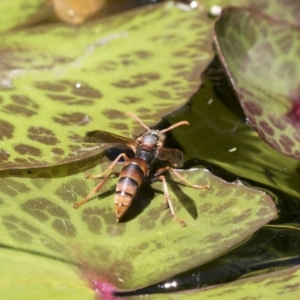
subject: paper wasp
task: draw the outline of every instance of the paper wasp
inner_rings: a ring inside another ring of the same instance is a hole
[[[139,187],[143,181],[150,182],[161,181],[163,185],[165,199],[168,204],[172,217],[183,226],[187,226],[185,222],[176,216],[169,194],[165,177],[163,173],[167,171],[171,171],[176,176],[187,185],[197,189],[210,189],[209,185],[194,185],[183,178],[174,168],[182,166],[183,162],[183,154],[181,150],[163,147],[166,137],[164,133],[182,125],[189,125],[188,121],[182,121],[175,124],[164,130],[153,130],[146,126],[137,116],[129,112],[127,114],[135,119],[145,130],[140,136],[135,139],[120,136],[109,132],[98,130],[87,132],[84,138],[84,142],[101,143],[107,143],[116,145],[120,145],[125,148],[131,148],[135,154],[135,158],[129,158],[125,153],[121,153],[101,175],[85,175],[85,178],[89,178],[96,179],[103,178],[103,180],[93,188],[89,194],[82,200],[74,204],[73,207],[77,208],[88,201],[92,196],[98,192],[112,175],[120,175],[117,183],[114,202],[115,206],[115,211],[117,218],[117,223],[122,218],[128,209]],[[113,169],[122,157],[124,160],[123,167],[120,173],[113,172]],[[163,167],[155,168],[157,160],[165,164]]]

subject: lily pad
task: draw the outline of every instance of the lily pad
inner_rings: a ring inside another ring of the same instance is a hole
[[[90,145],[84,147],[80,144],[75,144],[74,140],[79,139],[87,131],[98,128],[129,136],[139,133],[140,129],[134,120],[125,118],[124,113],[129,110],[140,116],[147,125],[154,124],[165,114],[183,105],[197,88],[200,82],[199,75],[207,65],[212,56],[212,21],[196,10],[184,10],[172,3],[161,5],[154,5],[88,24],[83,27],[73,27],[62,24],[46,24],[1,35],[0,56],[0,106],[0,123],[2,144],[0,148],[0,169],[38,167],[67,163],[97,154],[103,148]]]
[[[299,90],[300,70],[297,66],[298,56],[298,50],[300,46],[300,28],[293,27],[289,24],[273,19],[254,10],[249,9],[229,8],[223,11],[221,17],[215,25],[215,39],[219,55],[234,88],[238,96],[244,111],[250,123],[258,133],[267,143],[278,151],[293,158],[300,159],[299,112]]]
[[[270,17],[280,19],[299,26],[300,24],[299,14],[300,8],[300,2],[298,1],[288,1],[276,0],[272,1],[266,0],[249,0],[251,7],[260,10],[265,14],[269,15]]]
[[[16,0],[12,1],[8,0],[2,0],[0,3],[0,10],[2,13],[0,28],[0,33],[12,30],[11,31],[21,26],[28,26],[31,24],[38,23],[51,13],[51,9],[49,5],[46,5],[46,2],[43,0]]]
[[[79,269],[86,274],[94,274],[88,280],[93,282],[104,281],[110,283],[115,289],[124,290],[136,289],[159,281],[207,262],[236,245],[276,216],[276,209],[272,200],[264,193],[244,186],[238,183],[227,183],[204,170],[199,169],[179,172],[188,180],[196,184],[210,184],[211,190],[198,190],[182,185],[177,178],[168,177],[169,192],[178,217],[187,223],[187,227],[182,227],[173,220],[165,203],[162,184],[158,182],[140,189],[136,199],[130,208],[123,222],[117,224],[113,206],[113,196],[116,182],[113,178],[105,187],[99,199],[93,199],[77,210],[72,209],[72,203],[83,198],[96,183],[92,180],[84,180],[81,174],[70,175],[71,171],[86,167],[82,165],[76,167],[74,162],[71,166],[54,167],[42,170],[33,170],[31,175],[21,172],[29,177],[10,177],[3,171],[0,186],[1,212],[1,244],[24,251],[45,255],[80,265]],[[87,173],[96,174],[100,172],[99,167],[94,167],[87,170]],[[56,178],[52,177],[56,172]]]
[[[89,287],[87,283],[82,280],[78,275],[76,266],[67,264],[49,257],[43,257],[30,253],[9,249],[1,248],[0,252],[1,258],[1,267],[0,271],[1,281],[0,288],[1,298],[6,300],[9,299],[19,300],[26,299],[58,299],[62,300],[66,299],[79,299],[77,300],[93,299],[95,293]]]
[[[227,300],[232,300],[249,299],[253,300],[258,299],[267,299],[280,300],[284,298],[294,299],[298,299],[299,295],[299,288],[300,266],[295,266],[297,267],[290,268],[251,278],[247,278],[236,281],[228,285],[224,285],[204,290],[193,290],[188,292],[159,295],[148,295],[147,299],[151,300],[162,299],[170,300],[181,299],[187,300],[200,299],[206,300],[210,299]],[[137,299],[137,297],[128,297],[125,299]]]

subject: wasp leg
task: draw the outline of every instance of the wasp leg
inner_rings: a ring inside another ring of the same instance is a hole
[[[94,187],[86,197],[80,201],[77,202],[73,204],[73,208],[77,208],[87,202],[93,195],[98,193],[99,191],[104,185],[109,178],[113,175],[117,175],[120,173],[114,172],[111,173],[104,177],[104,179]]]
[[[116,172],[112,172],[107,175],[104,178],[101,182],[97,184],[95,188],[93,188],[90,192],[85,198],[80,201],[73,204],[73,208],[77,208],[85,203],[95,194],[99,192],[99,191],[110,177],[113,175],[117,175],[120,173]],[[103,177],[103,175],[112,170],[120,159],[121,157],[126,160],[127,162],[129,158],[128,157],[126,154],[122,153],[115,159],[109,167],[109,168],[99,175],[95,175],[95,176],[87,174],[85,177],[86,178],[98,179]]]
[[[189,186],[190,186],[196,189],[210,189],[210,186],[206,184],[207,185],[195,185],[188,181],[183,177],[179,174],[179,172],[174,169],[170,167],[168,169],[182,182]]]
[[[168,166],[167,167],[163,167],[157,170],[156,173],[152,176],[156,177],[163,173],[167,171],[171,171],[179,180],[187,185],[197,189],[210,189],[210,186],[208,185],[195,185],[188,181],[183,177],[179,174],[179,172],[172,168]]]
[[[154,181],[158,181],[158,180],[162,181],[164,190],[164,195],[165,199],[168,204],[169,208],[171,212],[172,217],[182,226],[185,227],[187,224],[182,220],[177,217],[174,210],[173,205],[170,198],[168,189],[166,181],[164,176],[162,175],[158,176]]]
[[[112,170],[122,157],[125,161],[125,162],[129,160],[128,156],[124,153],[121,153],[111,164],[105,171],[98,175],[85,174],[85,178],[96,179],[102,178],[107,172],[112,171]]]

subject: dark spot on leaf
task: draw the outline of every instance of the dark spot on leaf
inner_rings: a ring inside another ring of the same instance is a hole
[[[148,210],[146,216],[144,213],[139,219],[139,223],[140,231],[149,230],[155,228],[156,224],[155,225],[155,221],[160,219],[163,213],[164,213],[163,207],[162,205],[161,209],[157,208],[152,208]]]
[[[52,153],[58,156],[61,156],[65,153],[63,149],[59,148],[52,148],[51,151]]]
[[[47,236],[43,238],[41,238],[41,242],[43,243],[45,247],[51,250],[60,254],[62,254],[63,253],[68,255],[69,253],[63,246],[51,238]]]
[[[300,287],[300,283],[297,283],[293,284],[288,284],[284,285],[283,289],[285,293],[293,292],[294,291],[298,291]]]
[[[127,66],[136,64],[135,60],[131,60],[127,59],[128,60],[123,59],[123,61],[121,58],[121,61],[122,65]]]
[[[262,207],[262,209],[261,207],[257,213],[257,216],[261,218],[262,217],[264,217],[270,213],[268,209],[264,207]]]
[[[205,239],[201,242],[206,243],[211,243],[215,244],[219,242],[223,239],[223,235],[220,233],[213,233],[211,234],[204,238]]]
[[[49,91],[56,92],[62,92],[66,90],[67,90],[66,86],[62,84],[56,83],[54,83],[38,81],[35,84],[35,86],[37,89]]]
[[[96,234],[100,234],[101,232],[102,226],[102,222],[101,220],[103,212],[104,214],[105,209],[101,208],[89,208],[82,211],[82,218],[85,223],[87,224],[89,231],[94,233]]]
[[[153,56],[151,52],[142,50],[138,51],[135,51],[134,54],[141,59],[146,59],[151,57],[152,56]]]
[[[0,148],[0,161],[1,161],[3,162],[8,160],[10,156],[11,155],[2,148]]]
[[[200,253],[196,253],[198,252],[192,249],[187,248],[181,251],[180,252],[180,256],[183,257],[189,257],[187,258],[191,259],[199,254]]]
[[[158,242],[152,242],[154,243],[156,248],[158,249],[162,249],[166,246],[162,243]]]
[[[0,136],[0,140],[4,140],[4,138],[11,139],[13,137],[14,125],[10,123],[3,120],[0,120],[0,132],[1,132]]]
[[[37,157],[41,157],[41,153],[40,149],[37,148],[29,145],[22,144],[18,144],[14,146],[14,149],[18,154],[23,155],[29,155]]]
[[[167,86],[173,86],[180,85],[180,82],[178,81],[172,80],[168,80],[170,81],[167,81],[162,85]]]
[[[106,248],[102,247],[98,245],[95,245],[93,248],[93,249],[96,254],[96,258],[102,260],[108,261],[111,255],[112,251],[111,251]]]
[[[124,119],[126,118],[125,112],[117,110],[111,109],[110,110],[106,110],[102,113],[106,116],[105,117],[111,120],[115,120]]]
[[[236,201],[232,199],[233,200],[230,200],[224,203],[221,203],[213,212],[213,213],[218,214],[222,213],[234,205]]]
[[[3,221],[3,223],[5,227],[8,231],[13,231],[17,229],[18,227],[14,224],[7,222]]]
[[[15,230],[12,234],[13,238],[22,243],[31,243],[35,240],[34,239],[31,235],[24,231],[20,230],[16,231]]]
[[[170,99],[173,97],[168,93],[170,92],[159,90],[155,91],[151,91],[151,94],[161,99]]]
[[[210,203],[204,203],[206,204],[202,204],[198,206],[198,211],[200,215],[208,211],[212,208],[213,205]]]
[[[112,61],[108,60],[107,61],[103,61],[97,65],[97,69],[100,70],[107,71],[111,71],[116,70],[117,64],[116,62],[111,60]]]
[[[62,218],[67,219],[69,219],[69,215],[67,211],[61,207],[52,203],[49,201],[51,204],[48,205],[47,210],[48,213],[53,216]]]
[[[284,146],[285,147],[293,147],[295,144],[293,140],[288,136],[284,135],[280,135],[280,141],[279,139],[280,144]]]
[[[280,130],[284,130],[285,129],[287,125],[286,124],[282,118],[278,118],[278,117],[274,115],[270,115],[269,118],[270,121],[276,128]]]
[[[7,178],[3,179],[1,179],[2,181],[5,180],[5,184],[3,184],[1,188],[1,192],[10,196],[15,196],[21,193],[26,193],[30,191],[30,188],[26,185],[20,181],[18,180]]]
[[[65,113],[59,114],[58,116],[54,117],[53,118],[54,121],[60,124],[65,125],[85,125],[89,123],[90,121],[90,117],[85,114],[77,112],[75,113],[69,113],[71,114]]]
[[[269,135],[274,136],[274,131],[272,127],[270,127],[269,123],[268,123],[265,121],[260,121],[259,124],[264,131]]]
[[[24,116],[29,117],[33,115],[37,114],[36,111],[27,108],[20,105],[9,104],[5,106],[3,106],[3,107],[5,111],[14,115],[22,115]]]
[[[10,97],[12,101],[18,105],[20,105],[33,108],[34,109],[38,109],[39,107],[39,105],[34,101],[27,97],[23,95],[11,95]]]
[[[74,97],[65,95],[55,94],[49,94],[48,92],[47,97],[48,97],[53,100],[58,101],[69,103],[72,102],[69,100],[74,100]]]
[[[56,195],[62,200],[68,203],[72,203],[77,200],[77,195],[79,195],[82,197],[86,196],[87,193],[85,192],[87,188],[87,184],[85,180],[77,179],[71,179],[69,182],[61,185],[54,192],[55,196]]]
[[[173,52],[172,56],[176,57],[177,56],[181,57],[185,57],[187,53],[186,51],[175,51],[177,52]]]
[[[281,149],[280,145],[279,145],[275,139],[272,139],[267,142],[272,146],[273,146],[273,148],[277,149]]]
[[[190,71],[180,71],[182,72],[177,72],[174,74],[173,75],[175,78],[180,77],[187,77],[187,79],[190,75]]]
[[[251,216],[251,209],[249,209],[245,211],[240,215],[239,216],[235,216],[231,219],[232,221],[232,223],[237,224],[235,223],[240,223],[245,220]]]
[[[249,114],[252,114],[254,116],[261,116],[263,114],[263,110],[261,106],[256,103],[248,101],[249,102],[245,102],[244,105],[245,110],[247,110]]]
[[[143,98],[131,97],[126,97],[122,99],[121,98],[120,102],[126,104],[132,104],[137,103],[143,100],[141,99]]]
[[[141,115],[146,114],[150,114],[151,112],[151,110],[147,108],[143,107],[141,108],[140,108],[136,111]]]
[[[28,130],[28,138],[34,141],[36,141],[43,144],[50,145],[55,145],[58,143],[58,139],[56,137],[54,132],[53,132],[49,129],[42,127],[30,127]]]
[[[136,247],[142,252],[148,248],[149,248],[150,244],[148,242],[144,242],[140,244]]]
[[[55,219],[52,224],[53,229],[60,233],[62,235],[66,237],[75,237],[76,235],[76,229],[72,223],[68,220]]]
[[[28,162],[28,159],[22,158],[15,158],[14,161],[16,164],[24,165],[25,163],[25,166]]]
[[[34,199],[28,200],[28,201],[21,205],[21,208],[35,218],[39,219],[39,220],[44,222],[48,220],[49,219],[49,215],[51,216],[58,217],[66,219],[69,219],[69,216],[66,210],[65,210],[59,206],[44,198],[36,198]]]
[[[75,94],[73,95],[89,98],[95,98],[99,99],[103,97],[102,93],[100,91],[93,88],[87,85],[86,83],[82,84],[80,82],[80,87],[75,87],[78,85],[74,84],[72,86],[72,94]]]
[[[178,69],[182,69],[186,68],[186,65],[182,64],[177,64],[179,65],[174,64],[176,65],[172,65],[172,68],[177,70]]]
[[[110,126],[112,129],[121,130],[127,130],[130,128],[124,123],[120,123],[112,122],[111,124],[110,122]]]
[[[148,82],[152,81],[157,80],[160,78],[159,74],[153,73],[142,73],[130,77],[129,79],[124,79],[114,83],[112,83],[112,85],[120,88],[134,88],[146,85]]]

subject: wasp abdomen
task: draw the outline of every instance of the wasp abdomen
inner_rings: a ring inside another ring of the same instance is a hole
[[[133,199],[139,187],[146,176],[148,171],[148,166],[146,162],[142,159],[137,158],[129,159],[122,169],[121,173],[120,173],[118,182],[116,188],[115,201],[114,199],[115,205],[115,212],[117,217],[117,221],[119,221],[121,217],[125,214]]]

